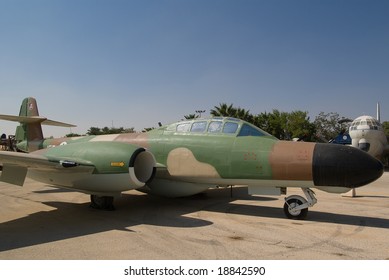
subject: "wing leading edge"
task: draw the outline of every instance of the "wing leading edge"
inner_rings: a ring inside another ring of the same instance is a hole
[[[56,158],[49,158],[45,156],[37,154],[30,154],[10,152],[0,152],[0,162],[2,165],[2,172],[0,177],[0,181],[16,185],[23,186],[28,169],[34,169],[47,170],[53,172],[74,172],[81,173],[79,172],[91,173],[94,171],[95,167],[92,162],[80,159]]]

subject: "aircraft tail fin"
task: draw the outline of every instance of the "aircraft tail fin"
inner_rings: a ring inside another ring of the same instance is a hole
[[[17,127],[15,135],[16,141],[21,141],[25,140],[32,141],[36,141],[43,140],[43,134],[41,124],[42,120],[39,116],[36,99],[30,97],[24,99],[21,105],[19,115],[19,119],[20,125]]]
[[[39,116],[39,113],[37,105],[36,99],[32,97],[28,97],[23,100],[19,112],[19,116],[7,115],[0,115],[0,119],[10,121],[18,122],[21,124],[16,128],[15,139],[18,142],[27,140],[28,141],[40,141],[44,139],[41,125],[47,125],[67,127],[75,127],[75,125],[50,120],[44,117]]]

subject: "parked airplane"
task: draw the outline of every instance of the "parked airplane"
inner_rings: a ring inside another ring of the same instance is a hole
[[[353,188],[362,186],[375,180],[383,174],[383,167],[381,162],[361,150],[345,146],[315,143],[281,141],[249,123],[238,119],[218,117],[183,121],[160,127],[145,133],[93,136],[44,140],[39,131],[42,118],[28,114],[15,119],[2,115],[2,119],[20,121],[24,127],[28,139],[18,147],[29,153],[0,152],[0,162],[4,165],[0,180],[12,184],[23,185],[26,176],[43,183],[80,191],[91,195],[91,206],[103,209],[113,209],[113,197],[120,195],[123,191],[138,189],[159,195],[171,197],[190,196],[204,191],[212,187],[234,185],[248,185],[249,194],[286,195],[287,188],[301,188],[307,198],[294,195],[285,198],[284,211],[288,218],[299,219],[305,218],[309,208],[317,202],[311,187],[332,193],[343,193]],[[36,108],[36,99],[28,98],[23,101],[22,108]]]
[[[389,153],[389,146],[388,141],[383,128],[380,122],[380,108],[378,103],[377,106],[377,119],[373,118],[374,117],[364,115],[357,118],[351,123],[349,130],[349,134],[352,140],[351,145],[365,151],[371,155],[381,160]]]

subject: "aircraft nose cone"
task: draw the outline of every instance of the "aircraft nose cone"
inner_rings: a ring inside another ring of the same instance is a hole
[[[384,169],[381,162],[367,153],[353,147],[334,144],[316,144],[313,155],[313,181],[316,186],[340,186],[353,188],[362,186],[372,182],[380,177],[383,173]]]

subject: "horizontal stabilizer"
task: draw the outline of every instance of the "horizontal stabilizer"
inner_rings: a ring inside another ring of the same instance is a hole
[[[76,125],[60,122],[52,120],[47,119],[41,123],[44,125],[56,126],[65,127],[76,127]]]
[[[18,122],[24,124],[40,123],[44,125],[58,126],[63,127],[76,127],[76,125],[65,123],[47,119],[48,118],[37,116],[30,116],[32,117],[26,116],[22,116],[4,115],[0,115],[0,119],[10,121]]]

